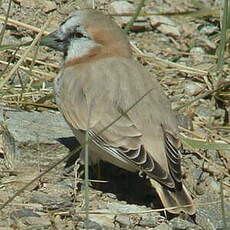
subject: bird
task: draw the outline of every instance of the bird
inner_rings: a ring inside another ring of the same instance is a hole
[[[171,213],[178,214],[182,212],[193,216],[196,211],[192,198],[182,181],[181,158],[183,147],[179,138],[177,122],[174,113],[171,108],[171,104],[156,78],[147,71],[144,66],[139,63],[133,57],[128,37],[109,15],[94,9],[80,9],[75,11],[53,32],[43,39],[46,46],[63,53],[63,62],[54,82],[54,91],[58,107],[74,134],[81,144],[84,144],[86,131],[89,135],[89,156],[90,164],[94,165],[101,161],[105,161],[131,172],[137,172],[146,175],[159,196],[164,207]],[[85,155],[83,150],[81,156]]]

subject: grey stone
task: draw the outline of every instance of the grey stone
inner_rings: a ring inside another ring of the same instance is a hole
[[[91,219],[89,220],[95,223],[99,226],[103,227],[112,228],[114,227],[114,223],[115,215],[111,214],[112,215],[108,214],[90,214],[89,218]],[[111,212],[107,209],[98,209],[100,210],[95,210],[95,212],[100,212],[104,213],[103,212],[107,213]]]
[[[109,198],[116,199],[117,198],[115,194],[111,193],[106,193],[105,195],[109,197]]]
[[[128,215],[117,215],[116,219],[117,220],[115,221],[119,223],[121,227],[124,226],[130,226],[131,225],[130,216]]]
[[[206,118],[207,119],[211,116],[211,112],[209,108],[208,107],[204,105],[202,105],[198,106],[195,110],[195,111],[198,117]]]
[[[48,208],[53,210],[55,209],[67,207],[72,206],[71,197],[67,196],[63,197],[58,194],[51,194],[53,195],[43,193],[41,192],[33,192],[29,202],[34,203],[42,204],[42,205],[47,207]]]
[[[199,94],[202,90],[203,88],[202,84],[197,83],[195,82],[189,81],[185,81],[184,84],[184,88],[185,94],[187,94],[189,96],[195,96]]]
[[[31,228],[29,229],[47,229],[51,225],[50,221],[48,217],[26,217],[28,218],[24,218],[23,221],[26,225],[30,225]]]
[[[133,205],[127,204],[122,204],[115,202],[111,202],[107,204],[107,207],[110,211],[115,212],[129,213],[138,212],[144,211],[151,210],[151,209],[144,206]]]
[[[202,230],[202,228],[197,225],[194,224],[186,220],[184,220],[178,217],[175,218],[169,221],[169,225],[171,226],[173,230]]]
[[[160,32],[166,35],[169,35],[175,37],[181,36],[180,35],[179,27],[170,19],[164,16],[153,15],[155,16],[149,16],[150,20],[150,23],[152,27],[156,27]]]
[[[90,220],[86,222],[87,221],[85,221],[82,226],[85,230],[86,229],[101,230],[103,229],[101,225],[100,227],[100,224],[99,224],[94,221]]]
[[[60,138],[73,136],[72,132],[64,120],[62,116],[59,112],[18,112],[6,111],[5,114],[8,118],[5,122],[10,133],[13,138],[17,142],[21,144],[27,143],[32,144],[39,144],[37,143],[50,144],[57,143],[56,139]]]
[[[55,2],[55,1],[39,0],[34,1],[28,0],[23,0],[21,3],[22,7],[33,8],[31,9],[42,8],[43,10],[43,12],[48,13],[56,9],[57,7],[56,3]]]
[[[152,229],[154,230],[173,230],[173,228],[169,225],[167,223],[163,223],[159,225],[156,227]]]
[[[201,28],[200,32],[207,35],[210,35],[214,33],[219,32],[219,28],[216,26],[205,26]]]
[[[108,12],[111,14],[133,14],[135,11],[135,7],[130,3],[126,1],[115,1],[110,4],[109,3]],[[119,24],[122,26],[126,24],[130,21],[131,17],[132,16],[124,16],[120,17],[117,17],[116,20],[118,23]]]
[[[199,204],[205,204],[203,205],[198,207],[196,217],[196,221],[199,225],[208,230],[216,229],[220,230],[224,228],[223,222],[223,218],[222,214],[221,205],[220,203],[211,203],[218,200],[220,200],[220,196],[215,195],[211,193],[202,196],[198,199],[195,202]],[[224,204],[225,210],[225,219],[227,223],[227,226],[230,227],[230,202],[226,201]]]
[[[195,54],[197,55],[193,55],[193,59],[197,62],[201,62],[204,61],[204,56],[201,54],[205,54],[205,52],[203,48],[201,47],[194,47],[190,49],[190,53]]]
[[[192,121],[189,117],[181,113],[176,112],[175,115],[176,113],[176,118],[179,126],[180,126],[187,129],[192,130],[193,130],[193,126]]]
[[[139,225],[145,227],[155,227],[161,223],[165,222],[166,220],[162,215],[161,217],[159,213],[151,212],[153,213],[147,213],[139,215],[141,216],[141,221],[140,219]]]
[[[218,182],[213,178],[212,177],[209,185],[209,186],[211,190],[215,193],[219,193],[220,191],[220,183]]]
[[[35,213],[33,209],[23,208],[22,209],[15,211],[14,211],[10,214],[11,218],[15,218],[30,217],[39,217],[41,216],[36,213],[36,211]]]

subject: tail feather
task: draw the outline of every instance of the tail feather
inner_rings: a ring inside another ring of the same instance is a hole
[[[157,192],[160,198],[162,203],[165,208],[178,207],[178,208],[166,210],[169,212],[174,214],[178,214],[181,212],[187,213],[187,214],[191,215],[195,214],[196,211],[192,199],[184,185],[183,185],[181,190],[179,191],[170,191],[170,190],[163,187],[157,182],[153,180],[150,180],[152,185],[153,185]],[[190,205],[187,207],[182,207],[182,206]]]

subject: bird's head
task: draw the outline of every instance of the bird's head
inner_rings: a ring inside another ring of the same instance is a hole
[[[116,23],[108,16],[98,11],[90,9],[82,9],[75,12],[61,24],[58,29],[47,36],[43,38],[41,44],[62,52],[64,53],[64,60],[65,64],[76,63],[80,63],[85,61],[89,59],[100,58],[111,56],[115,56],[130,57],[131,53],[129,43],[126,36]]]

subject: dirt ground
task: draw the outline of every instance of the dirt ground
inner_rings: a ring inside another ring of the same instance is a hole
[[[229,36],[227,41],[222,70],[218,69],[218,53],[221,31],[220,22],[223,10],[218,1],[146,0],[142,11],[147,14],[138,18],[133,29],[127,34],[133,46],[134,58],[144,65],[160,82],[165,92],[171,100],[173,109],[177,112],[183,144],[186,151],[183,155],[182,165],[184,182],[191,193],[197,206],[197,213],[195,217],[165,215],[165,212],[149,212],[155,208],[161,208],[155,192],[144,177],[120,169],[106,163],[101,164],[100,176],[102,183],[91,182],[89,194],[90,198],[90,211],[94,212],[90,216],[89,229],[96,229],[228,229],[230,217],[230,178],[229,174],[230,164],[230,105],[230,89],[229,85],[230,79]],[[72,171],[73,166],[66,168],[66,163],[62,162],[22,192],[9,204],[0,211],[0,229],[85,229],[84,214],[84,188],[79,171]],[[15,52],[15,47],[11,46],[0,50],[0,83],[9,77],[0,91],[1,125],[7,124],[7,110],[19,111],[40,112],[48,111],[58,113],[52,93],[54,77],[57,73],[61,62],[61,54],[44,47],[33,47],[24,60],[11,76],[12,69],[22,56],[28,47],[23,47]],[[71,139],[48,144],[40,142],[11,140],[16,146],[17,151],[7,149],[1,146],[1,129],[0,132],[0,205],[7,201],[24,185],[68,154],[69,150],[78,143]],[[44,30],[51,33],[75,9],[86,7],[92,1],[76,0],[16,0],[12,1],[2,0],[0,3],[0,29],[4,28],[4,21],[1,17],[5,15],[11,2],[8,21],[0,48],[4,45],[12,45],[30,41],[36,37],[39,31],[47,21],[51,21]],[[96,8],[111,13],[114,0],[95,0]],[[113,17],[121,26],[126,24],[128,18]],[[21,151],[16,160],[7,158],[7,154],[12,156],[12,151],[17,155],[19,149]],[[90,179],[96,180],[95,169],[90,169]],[[140,1],[131,0],[127,2],[135,8]],[[137,213],[128,215],[120,214],[128,212]],[[155,17],[157,13],[161,13],[161,17]]]

